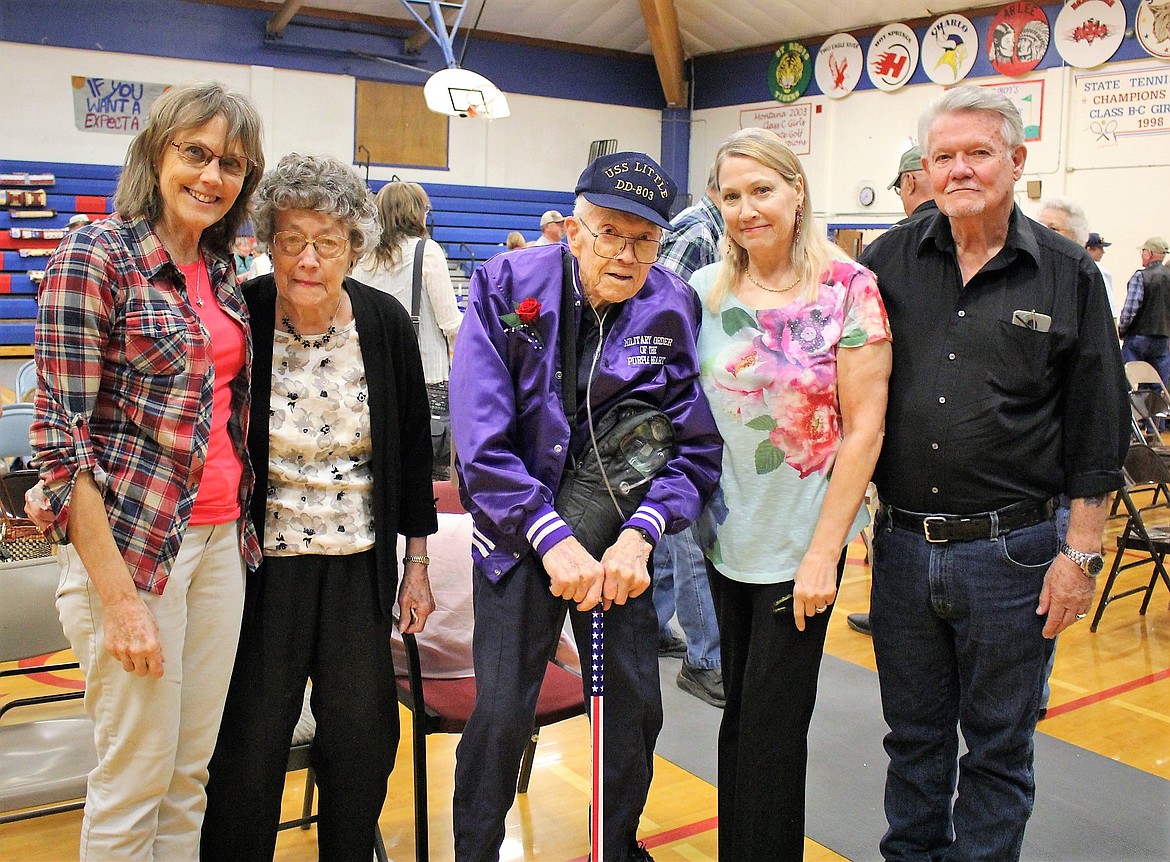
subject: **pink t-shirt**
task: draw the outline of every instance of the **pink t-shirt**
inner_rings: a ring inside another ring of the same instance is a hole
[[[227,427],[231,409],[231,383],[242,369],[246,355],[245,337],[242,327],[221,308],[214,295],[205,263],[202,259],[196,263],[179,267],[186,279],[191,307],[209,335],[214,373],[212,423],[205,465],[190,519],[192,525],[221,524],[237,520],[241,515],[239,492],[242,475],[242,462],[231,441]]]

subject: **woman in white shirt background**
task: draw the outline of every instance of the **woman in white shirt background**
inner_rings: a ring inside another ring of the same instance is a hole
[[[375,197],[382,231],[377,246],[356,265],[351,274],[353,278],[392,295],[410,312],[412,304],[412,283],[416,243],[425,242],[422,266],[422,289],[418,312],[418,335],[425,379],[429,389],[440,383],[445,391],[450,369],[450,353],[462,320],[444,253],[439,245],[427,237],[426,217],[430,209],[429,197],[419,184],[411,182],[390,182]]]

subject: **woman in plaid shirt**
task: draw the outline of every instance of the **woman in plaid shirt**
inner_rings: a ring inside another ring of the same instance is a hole
[[[257,564],[260,550],[244,510],[253,479],[245,449],[251,352],[246,309],[230,261],[232,243],[263,170],[260,117],[249,101],[212,82],[173,86],[155,102],[145,126],[131,143],[115,197],[115,215],[72,232],[51,258],[40,290],[35,345],[38,385],[32,438],[52,515],[47,535],[61,545],[62,580],[57,603],[63,625],[86,676],[86,709],[94,720],[98,765],[89,778],[80,846],[81,859],[195,859],[205,806],[205,781],[226,694],[241,620],[245,566]]]

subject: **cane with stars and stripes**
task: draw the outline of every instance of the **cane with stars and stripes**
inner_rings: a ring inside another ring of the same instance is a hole
[[[590,862],[602,862],[603,856],[603,723],[604,667],[604,613],[600,604],[593,608],[591,618],[591,654],[590,658],[591,700],[590,708],[592,729],[592,799],[590,823],[591,849]]]

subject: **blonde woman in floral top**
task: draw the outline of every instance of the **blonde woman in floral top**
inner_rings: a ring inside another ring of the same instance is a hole
[[[703,386],[725,444],[720,485],[706,513],[701,528],[721,636],[722,664],[727,701],[719,737],[720,858],[799,860],[803,855],[807,739],[827,625],[845,561],[844,547],[866,525],[861,503],[879,453],[891,358],[889,325],[872,275],[828,242],[813,223],[807,181],[799,161],[773,132],[747,128],[727,139],[716,156],[720,208],[727,226],[724,261],[700,270],[691,279],[705,306],[698,343]]]

